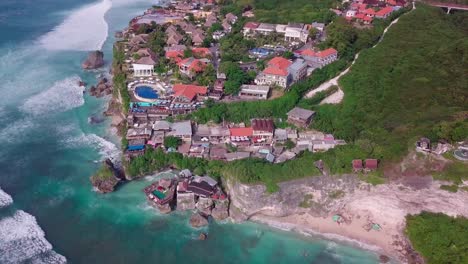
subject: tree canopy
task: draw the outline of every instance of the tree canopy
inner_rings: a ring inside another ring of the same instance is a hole
[[[436,214],[427,212],[423,212],[418,215],[410,215],[406,217],[407,223],[406,232],[413,246],[424,258],[428,264],[468,263],[468,219],[463,217],[454,218],[440,213]]]

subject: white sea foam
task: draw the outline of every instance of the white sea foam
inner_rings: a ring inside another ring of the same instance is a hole
[[[81,135],[63,140],[64,145],[68,147],[74,148],[86,146],[89,147],[93,147],[97,149],[102,159],[103,160],[107,158],[111,159],[115,163],[120,163],[120,155],[121,151],[119,149],[115,144],[105,139],[94,134],[81,134]]]
[[[83,94],[84,88],[79,86],[79,82],[81,79],[77,76],[73,76],[63,80],[55,82],[50,88],[39,93],[27,99],[24,104],[20,107],[22,111],[30,114],[37,115],[47,114],[53,112],[63,112],[75,108],[84,104],[84,99]]]
[[[0,263],[21,263],[30,260],[36,260],[36,263],[66,263],[66,258],[52,251],[52,245],[45,239],[45,235],[43,231],[37,223],[35,217],[23,211],[16,211],[13,216],[4,218],[0,220]],[[50,256],[46,258],[42,258],[42,256]]]
[[[0,208],[7,206],[13,203],[13,200],[11,196],[5,192],[0,188]]]
[[[20,119],[12,123],[7,124],[6,123],[4,128],[0,129],[0,142],[4,143],[8,143],[17,142],[21,140],[26,138],[27,134],[28,131],[32,131],[32,129],[37,125],[30,119]]]
[[[76,50],[81,51],[100,50],[108,36],[108,25],[105,19],[105,15],[112,5],[111,0],[103,0],[98,3],[85,6],[73,12],[58,26],[50,32],[40,38],[39,41],[40,45],[46,49],[51,50]]]

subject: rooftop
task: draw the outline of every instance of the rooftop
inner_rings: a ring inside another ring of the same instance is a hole
[[[292,117],[302,119],[308,119],[316,113],[313,111],[297,107],[295,107],[287,113],[288,117]]]

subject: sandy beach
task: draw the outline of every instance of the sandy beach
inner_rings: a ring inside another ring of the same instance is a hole
[[[451,216],[468,216],[468,196],[466,192],[450,193],[440,189],[441,182],[433,181],[423,188],[417,189],[411,188],[403,184],[387,184],[366,188],[359,189],[336,200],[331,207],[329,213],[325,216],[318,216],[307,210],[298,211],[284,216],[277,216],[270,214],[266,211],[261,211],[251,216],[250,220],[268,225],[275,228],[303,233],[323,236],[329,239],[345,242],[370,250],[375,251],[404,263],[418,258],[404,234],[406,223],[406,214],[417,214],[422,211],[441,212]],[[333,220],[333,215],[340,215],[342,219],[340,224]],[[378,224],[379,230],[372,229],[372,224]]]

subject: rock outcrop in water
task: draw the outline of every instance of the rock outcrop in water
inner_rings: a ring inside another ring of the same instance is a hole
[[[91,96],[93,96],[98,97],[98,98],[103,96],[112,94],[113,87],[111,82],[106,79],[107,78],[101,78],[96,86],[92,86],[89,91]]]
[[[101,67],[104,65],[104,55],[102,51],[93,51],[89,53],[87,58],[82,64],[82,68],[87,70],[100,68]]]
[[[194,213],[190,218],[190,225],[195,228],[199,228],[208,225],[208,220],[204,216],[199,213]]]
[[[125,178],[123,174],[120,169],[116,167],[110,159],[106,159],[103,163],[102,167],[98,171],[97,173],[90,178],[92,185],[101,193],[106,193],[113,192],[119,181]]]
[[[217,221],[220,221],[228,218],[229,216],[229,200],[227,199],[223,200],[215,200],[214,203],[214,207],[211,212],[211,216]]]

